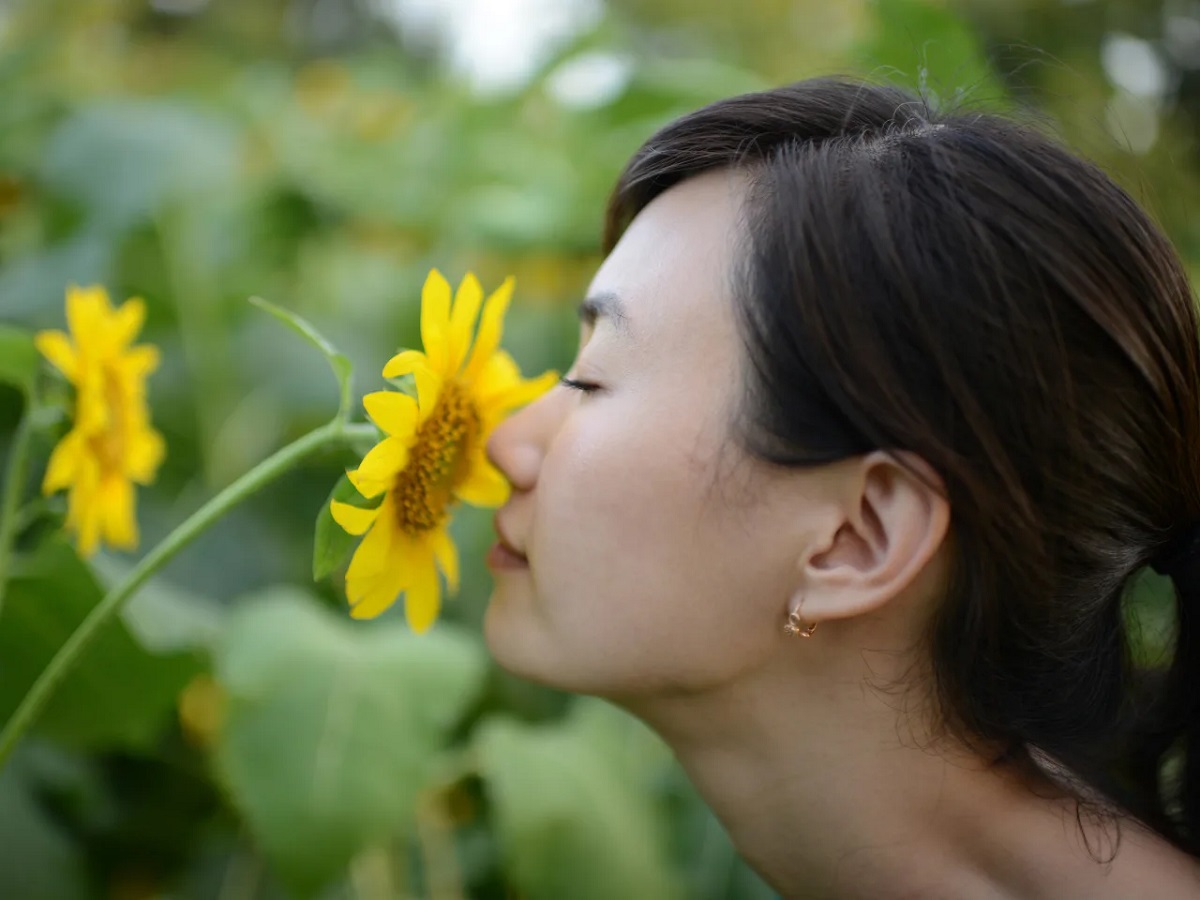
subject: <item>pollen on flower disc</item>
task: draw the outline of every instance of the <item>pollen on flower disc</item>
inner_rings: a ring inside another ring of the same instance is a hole
[[[405,468],[396,478],[392,490],[398,525],[406,533],[415,534],[436,528],[445,521],[455,486],[464,474],[470,449],[478,437],[481,425],[478,413],[468,394],[457,384],[450,382],[445,385],[436,407],[431,415],[419,428]]]

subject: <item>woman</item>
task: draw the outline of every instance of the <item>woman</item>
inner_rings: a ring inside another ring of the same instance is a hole
[[[941,115],[896,90],[828,79],[720,101],[662,128],[630,160],[610,200],[604,261],[583,304],[581,350],[564,384],[499,427],[488,451],[515,488],[496,525],[510,551],[499,563],[485,633],[497,661],[517,674],[565,689],[608,697],[645,720],[666,739],[745,857],[785,898],[1200,898],[1200,593],[1200,571],[1189,544],[1200,516],[1200,351],[1190,289],[1174,250],[1138,206],[1103,174],[1032,130],[983,114]],[[1135,669],[1120,598],[1145,565],[1174,574],[1181,618],[1180,652],[1153,671]]]

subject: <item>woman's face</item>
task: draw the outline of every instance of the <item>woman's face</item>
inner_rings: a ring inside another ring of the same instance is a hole
[[[748,458],[732,439],[731,420],[740,396],[740,360],[744,352],[735,327],[730,281],[744,180],[724,170],[690,179],[660,195],[638,215],[597,273],[589,291],[595,319],[584,318],[578,355],[567,377],[598,386],[589,393],[561,385],[501,425],[488,445],[490,457],[515,485],[511,500],[496,516],[501,532],[528,560],[527,568],[498,568],[485,623],[486,640],[499,663],[516,674],[569,690],[615,697],[710,688],[759,664],[777,647],[795,582],[804,523],[805,494],[817,476],[775,472]]]

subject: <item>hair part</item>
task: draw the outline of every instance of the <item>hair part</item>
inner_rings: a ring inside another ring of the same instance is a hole
[[[1193,856],[1200,850],[1200,585],[1177,586],[1177,638],[1169,667],[1143,669],[1135,665],[1123,604],[1131,579],[1171,537],[1200,517],[1200,349],[1191,289],[1174,248],[1136,202],[1100,170],[1029,126],[981,112],[938,112],[904,91],[849,80],[819,79],[719,101],[663,127],[629,160],[610,199],[603,242],[609,251],[635,214],[670,186],[712,169],[748,171],[747,226],[733,291],[745,353],[745,398],[736,434],[752,456],[779,466],[817,466],[878,449],[911,451],[940,473],[952,511],[950,585],[926,638],[934,699],[943,729],[971,747],[1001,747],[993,759],[1035,773],[1047,757],[1072,776],[1078,815],[1133,816]],[[1165,768],[1179,776],[1160,783]]]

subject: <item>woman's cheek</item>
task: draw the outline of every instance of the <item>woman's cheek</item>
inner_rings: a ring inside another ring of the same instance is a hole
[[[536,527],[540,535],[560,546],[583,544],[592,556],[610,553],[613,532],[621,532],[623,513],[629,508],[629,492],[638,481],[636,452],[631,453],[631,441],[618,422],[586,414],[581,410],[567,420],[547,449],[536,488]]]

